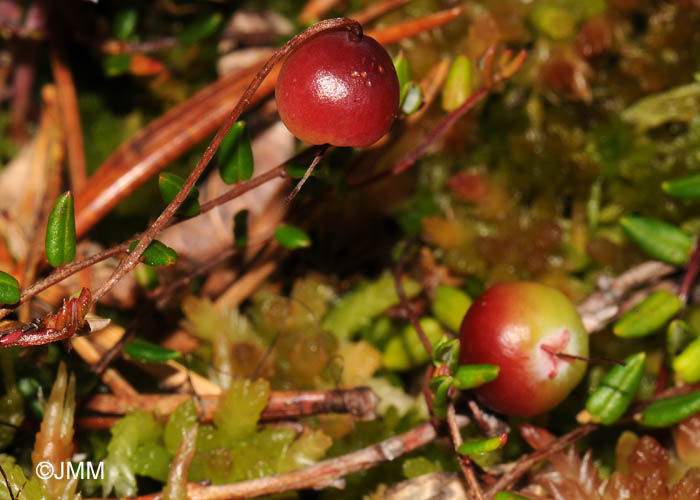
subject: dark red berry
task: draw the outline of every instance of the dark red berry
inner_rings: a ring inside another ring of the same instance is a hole
[[[517,282],[494,286],[481,295],[470,307],[461,325],[460,338],[461,345],[460,364],[494,364],[500,367],[498,379],[475,389],[478,398],[492,409],[510,415],[528,417],[548,411],[560,403],[573,390],[585,373],[587,363],[558,356],[559,354],[588,357],[589,340],[578,313],[569,299],[556,289],[541,284],[529,282]]]
[[[373,39],[367,36],[360,37],[348,31],[332,31],[319,34],[305,42],[288,57],[279,74],[275,93],[280,117],[289,130],[298,138],[310,144],[329,144],[337,146],[365,147],[374,143],[388,131],[398,113],[399,97],[398,79],[391,58],[383,47]]]

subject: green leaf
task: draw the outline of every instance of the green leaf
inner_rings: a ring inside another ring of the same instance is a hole
[[[277,241],[286,248],[293,249],[309,247],[311,244],[311,239],[304,231],[294,226],[288,225],[281,225],[276,229],[274,234]]]
[[[475,364],[473,365],[465,365],[459,366],[454,376],[454,386],[460,390],[466,390],[474,388],[496,379],[498,376],[500,368],[496,365],[484,364]]]
[[[473,456],[497,450],[503,447],[507,441],[507,435],[505,433],[493,438],[483,439],[465,442],[458,447],[458,452],[463,455]]]
[[[121,53],[107,56],[103,60],[103,68],[107,76],[118,76],[128,71],[131,63],[131,55],[127,53]]]
[[[693,342],[693,341],[699,337],[689,324],[685,321],[678,319],[674,320],[668,325],[666,339],[666,352],[667,360],[671,366],[673,360]]]
[[[391,370],[400,371],[408,370],[430,361],[430,357],[427,352],[417,332],[413,326],[409,324],[399,334],[388,341],[383,351],[382,356],[384,367]],[[437,320],[430,317],[424,317],[419,320],[420,325],[431,345],[435,346],[444,335],[444,331]]]
[[[459,360],[460,344],[458,339],[451,339],[445,336],[437,342],[433,348],[433,364],[437,367],[443,364],[447,366],[448,370],[452,373],[457,369]]]
[[[692,416],[700,411],[700,391],[695,391],[690,393],[660,400],[648,405],[643,412],[640,420],[642,424],[652,427],[666,427],[672,425]]]
[[[494,498],[494,500],[529,500],[528,498],[511,492],[503,491],[497,494]]]
[[[185,29],[181,33],[178,38],[179,42],[183,45],[188,46],[192,45],[201,40],[210,36],[216,32],[223,19],[222,13],[215,13],[200,17]]]
[[[402,105],[404,101],[407,86],[412,80],[412,74],[410,64],[405,56],[404,50],[400,50],[396,58],[393,60],[398,79],[400,92],[400,105]]]
[[[431,379],[429,384],[430,388],[434,395],[433,404],[433,412],[436,417],[441,419],[446,417],[446,413],[448,400],[448,393],[453,381],[452,377],[448,376],[439,376]]]
[[[16,303],[20,300],[21,294],[19,288],[19,284],[17,280],[9,274],[4,272],[0,271],[0,304],[12,304]]]
[[[700,339],[696,339],[691,343],[673,360],[672,365],[675,372],[687,383],[694,383],[700,381]]]
[[[158,182],[161,195],[164,201],[168,204],[177,196],[186,180],[175,174],[165,172],[160,174]],[[197,215],[201,209],[198,201],[199,193],[198,189],[195,185],[188,194],[185,200],[178,209],[179,214],[189,217]]]
[[[401,107],[402,112],[408,115],[412,114],[418,110],[423,104],[423,94],[421,86],[410,81],[402,90],[404,97]]]
[[[589,397],[586,404],[586,409],[591,415],[595,421],[599,421],[607,425],[614,424],[625,412],[634,398],[640,385],[646,360],[646,352],[641,352],[630,356],[625,361],[625,366],[615,365],[603,379],[595,390]]]
[[[677,227],[662,221],[650,218],[628,216],[621,219],[621,224],[628,236],[652,257],[676,265],[684,265],[692,248],[692,238],[687,234]]]
[[[177,351],[166,348],[139,338],[125,344],[124,346],[124,350],[133,360],[159,363],[163,363],[177,358],[181,356],[181,353]]]
[[[120,40],[125,40],[129,38],[134,31],[137,23],[138,15],[135,9],[126,9],[118,12],[115,17],[113,25],[113,32],[116,38]]]
[[[453,111],[463,104],[471,93],[473,85],[473,75],[472,64],[469,58],[464,55],[459,55],[453,62],[448,74],[446,80],[442,93],[442,106],[445,111]]]
[[[234,245],[237,247],[242,248],[246,246],[248,242],[248,224],[249,210],[240,210],[234,217]]]
[[[219,169],[222,180],[229,185],[239,181],[244,181],[250,179],[253,173],[254,163],[250,139],[245,122],[239,121],[234,124],[221,143],[218,153]]]
[[[45,239],[45,248],[47,259],[51,266],[56,267],[72,261],[75,257],[76,251],[76,236],[74,210],[73,199],[70,191],[59,196],[49,216]]]
[[[147,265],[155,267],[167,266],[174,265],[178,259],[178,254],[171,248],[157,240],[153,240],[143,253],[144,260],[143,262]],[[130,246],[129,251],[132,251],[136,247],[138,242],[134,241]]]
[[[680,309],[682,304],[680,298],[676,295],[665,290],[660,290],[651,294],[640,303],[621,317],[615,324],[613,328],[613,332],[616,336],[626,338],[636,338],[645,336],[654,332],[660,328],[676,314]]]
[[[672,197],[680,199],[693,200],[700,199],[700,174],[697,174],[689,176],[675,179],[663,182],[662,185],[663,190]]]
[[[471,298],[465,292],[458,288],[450,286],[443,285],[436,290],[431,308],[433,315],[453,332],[459,332],[462,321],[472,302]]]

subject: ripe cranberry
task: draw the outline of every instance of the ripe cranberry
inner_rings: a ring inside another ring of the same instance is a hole
[[[359,37],[348,31],[331,31],[316,35],[304,43],[290,55],[284,64],[278,77],[275,94],[281,119],[290,131],[298,138],[310,144],[331,144],[337,146],[365,147],[374,143],[388,131],[397,114],[399,102],[398,79],[391,59],[385,49],[373,39],[367,36]]]
[[[511,415],[527,417],[548,411],[564,400],[582,378],[586,369],[586,363],[556,356],[560,353],[588,357],[588,335],[573,304],[558,290],[541,284],[529,282],[517,282],[494,286],[481,295],[470,307],[462,322],[460,334],[461,349],[460,364],[495,364],[501,368],[497,379],[476,389],[477,397],[494,410]]]

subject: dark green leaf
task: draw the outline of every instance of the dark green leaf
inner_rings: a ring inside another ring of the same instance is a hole
[[[628,236],[652,257],[676,265],[684,265],[692,248],[692,238],[687,234],[677,227],[662,221],[650,218],[628,216],[621,219],[621,224]]]
[[[311,240],[307,234],[302,230],[294,226],[288,225],[280,225],[275,231],[275,238],[281,245],[289,249],[294,249],[308,247],[311,245]]]
[[[483,439],[465,442],[458,447],[458,452],[463,455],[473,456],[488,452],[494,451],[503,447],[507,441],[507,434],[503,434],[493,438]]]
[[[118,54],[106,56],[103,60],[103,68],[107,76],[118,76],[128,71],[131,63],[131,55],[127,53],[121,53],[123,54]]]
[[[129,355],[133,360],[159,363],[163,363],[180,357],[181,353],[177,351],[166,348],[139,338],[125,344],[124,349],[125,353]]]
[[[144,260],[143,262],[147,265],[155,267],[174,265],[178,259],[178,254],[171,248],[157,240],[153,240],[143,253]],[[130,246],[129,251],[132,251],[136,247],[138,242],[134,241]]]
[[[671,180],[662,183],[662,187],[666,193],[675,198],[693,200],[700,199],[700,174],[690,176]]]
[[[649,405],[643,412],[641,418],[641,423],[651,427],[666,427],[672,425],[692,416],[700,411],[700,391],[696,391],[690,393],[660,400]]]
[[[59,196],[49,216],[46,233],[45,242],[45,249],[48,262],[54,267],[70,262],[75,258],[76,250],[76,236],[73,198],[69,191]]]
[[[223,19],[223,15],[217,12],[209,15],[203,16],[196,20],[183,31],[178,38],[180,43],[187,46],[192,45],[201,40],[208,37],[216,32]]]
[[[185,179],[175,174],[163,172],[159,176],[159,187],[161,195],[165,202],[169,204],[177,195],[184,185]],[[182,215],[190,217],[198,214],[200,210],[200,206],[198,201],[199,193],[198,189],[195,185],[189,193],[187,197],[177,211]]]
[[[248,224],[249,210],[241,210],[235,215],[234,220],[234,245],[237,247],[242,248],[246,246],[248,242]]]
[[[114,18],[113,31],[115,37],[121,40],[125,40],[129,38],[135,29],[138,17],[136,10],[132,9],[126,9],[118,12]]]
[[[646,360],[646,352],[641,352],[628,357],[625,361],[625,366],[617,365],[611,369],[588,399],[585,407],[595,421],[599,421],[606,425],[610,425],[619,419],[624,413],[637,393],[642,377]]]
[[[219,169],[222,180],[227,184],[232,184],[239,181],[244,181],[251,178],[253,171],[254,163],[250,139],[245,122],[240,121],[235,123],[222,142],[218,151]]]
[[[460,390],[465,390],[474,388],[496,379],[499,373],[499,367],[495,365],[485,364],[475,364],[473,365],[465,365],[459,366],[454,376],[454,386]]]
[[[448,398],[448,393],[453,381],[452,377],[448,376],[440,376],[432,378],[429,385],[434,395],[433,404],[433,414],[438,418],[445,418],[446,414]]]
[[[653,293],[632,309],[623,315],[615,324],[613,328],[614,334],[620,337],[627,338],[634,338],[646,336],[654,332],[660,328],[676,314],[681,309],[681,302],[678,296],[665,290],[660,290]]]
[[[19,284],[17,280],[9,274],[4,272],[0,271],[0,304],[12,304],[16,303],[20,300],[21,294],[19,288]]]

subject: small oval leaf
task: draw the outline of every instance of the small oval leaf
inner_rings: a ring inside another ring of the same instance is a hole
[[[103,60],[103,68],[107,76],[118,76],[128,71],[131,64],[131,55],[128,53],[123,53],[121,54],[117,54],[106,56]]]
[[[114,19],[113,28],[113,32],[116,38],[120,40],[125,40],[129,38],[135,29],[138,17],[136,10],[132,9],[126,9],[118,12]]]
[[[157,240],[153,240],[143,253],[143,262],[147,265],[155,267],[167,266],[174,265],[178,259],[178,254],[171,248]],[[136,247],[138,242],[134,241],[129,247],[129,251],[132,251]]]
[[[462,321],[467,311],[471,305],[472,301],[468,294],[456,287],[442,285],[435,291],[434,298],[431,308],[433,315],[453,332],[459,332]]]
[[[676,265],[684,265],[692,248],[692,238],[679,228],[662,221],[650,218],[629,216],[621,219],[621,224],[628,236],[652,257]]]
[[[472,63],[468,57],[464,55],[459,55],[453,62],[448,73],[442,93],[442,106],[445,111],[452,111],[458,108],[465,102],[472,91],[473,79]]]
[[[179,35],[178,39],[181,44],[187,46],[195,44],[197,42],[214,34],[223,20],[223,15],[219,12],[203,16],[198,18]]]
[[[613,332],[616,336],[626,338],[636,338],[645,336],[654,332],[660,328],[676,314],[680,309],[682,304],[680,298],[676,295],[665,290],[660,290],[651,294],[640,303],[617,320],[613,328]]]
[[[289,249],[294,249],[308,247],[311,245],[311,239],[304,231],[294,226],[288,225],[280,225],[275,231],[275,238],[281,245]]]
[[[666,335],[666,352],[667,360],[670,367],[679,354],[685,350],[694,340],[698,338],[697,334],[687,322],[682,320],[677,319],[674,320],[668,325]]]
[[[406,57],[404,52],[401,49],[393,62],[397,74],[400,92],[400,105],[402,105],[404,101],[407,85],[412,81],[412,73],[409,61]]]
[[[404,99],[401,105],[401,109],[404,114],[409,115],[417,111],[423,105],[423,92],[421,86],[410,81],[403,90],[404,94]]]
[[[178,194],[186,180],[175,174],[165,172],[160,174],[158,182],[161,195],[164,201],[169,204]],[[178,209],[178,213],[185,216],[190,217],[197,215],[200,211],[200,207],[198,199],[199,195],[198,187],[194,186],[189,193],[184,201]]]
[[[454,386],[460,390],[466,390],[474,388],[496,379],[499,373],[499,367],[495,365],[485,364],[475,364],[473,365],[463,365],[458,368],[454,376]]]
[[[700,339],[696,339],[685,348],[672,362],[672,366],[677,375],[678,375],[687,383],[694,383],[700,381]]]
[[[503,491],[497,494],[494,498],[494,500],[529,500],[528,498],[511,492]]]
[[[253,173],[254,163],[250,139],[245,122],[239,121],[234,124],[221,143],[218,153],[219,169],[222,180],[229,185],[239,181],[245,181],[250,179]]]
[[[70,262],[75,258],[76,250],[76,236],[74,210],[73,199],[70,191],[59,196],[49,216],[45,239],[45,248],[47,259],[50,265],[54,267]]]
[[[503,447],[507,441],[507,434],[504,433],[499,436],[492,438],[465,442],[458,447],[458,452],[463,455],[473,456],[497,450]]]
[[[666,427],[672,425],[692,416],[700,411],[700,391],[695,391],[690,393],[660,400],[653,403],[646,407],[641,416],[640,420],[642,424],[652,427]]]
[[[18,282],[14,277],[7,273],[0,271],[0,304],[12,304],[16,303],[20,300],[21,296]]]
[[[586,409],[596,421],[609,425],[618,420],[625,412],[634,398],[641,382],[646,360],[646,352],[641,352],[625,358],[625,366],[615,365],[589,397],[586,404]]]
[[[678,199],[693,200],[700,199],[700,174],[690,176],[671,180],[662,183],[662,187],[665,192],[671,196]]]
[[[125,344],[124,349],[125,353],[129,355],[133,360],[159,363],[163,363],[180,357],[181,353],[177,351],[166,348],[139,338]]]

